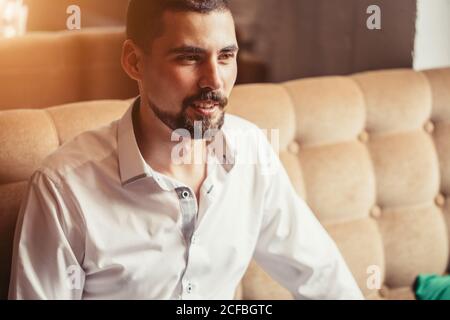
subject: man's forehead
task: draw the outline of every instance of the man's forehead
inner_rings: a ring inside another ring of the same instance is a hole
[[[155,39],[164,47],[176,47],[183,46],[204,47],[202,48],[212,47],[221,48],[236,44],[236,37],[234,23],[231,13],[228,11],[215,11],[208,13],[203,13],[179,11],[166,11],[163,15],[163,31],[160,38]]]

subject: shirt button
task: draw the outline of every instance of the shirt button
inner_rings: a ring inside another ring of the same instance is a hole
[[[186,287],[186,291],[188,294],[192,293],[194,289],[194,285],[190,282],[188,282]]]
[[[183,199],[188,199],[190,197],[190,193],[186,190],[184,190],[183,192],[182,190],[182,195]]]

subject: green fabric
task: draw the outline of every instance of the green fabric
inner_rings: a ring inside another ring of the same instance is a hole
[[[450,300],[450,275],[441,276],[434,274],[421,274],[416,278],[415,285],[415,292],[417,300]]]

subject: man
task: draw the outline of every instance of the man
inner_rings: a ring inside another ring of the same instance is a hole
[[[361,299],[362,295],[337,248],[305,203],[295,193],[287,175],[267,140],[256,126],[236,116],[225,114],[226,105],[237,76],[236,55],[238,50],[233,19],[225,0],[130,0],[127,21],[127,39],[123,45],[122,64],[125,70],[139,85],[140,95],[121,119],[105,127],[82,134],[47,158],[40,169],[32,176],[27,195],[22,205],[16,235],[10,290],[11,299],[231,299],[252,257],[298,299]],[[248,149],[251,155],[269,155],[269,161],[247,161]]]

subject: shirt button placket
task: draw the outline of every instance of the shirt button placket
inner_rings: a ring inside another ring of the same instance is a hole
[[[191,240],[191,238],[195,228],[196,216],[197,216],[196,207],[196,202],[195,198],[188,187],[181,187],[176,190],[181,203],[182,222],[182,226],[183,234],[188,244]]]

